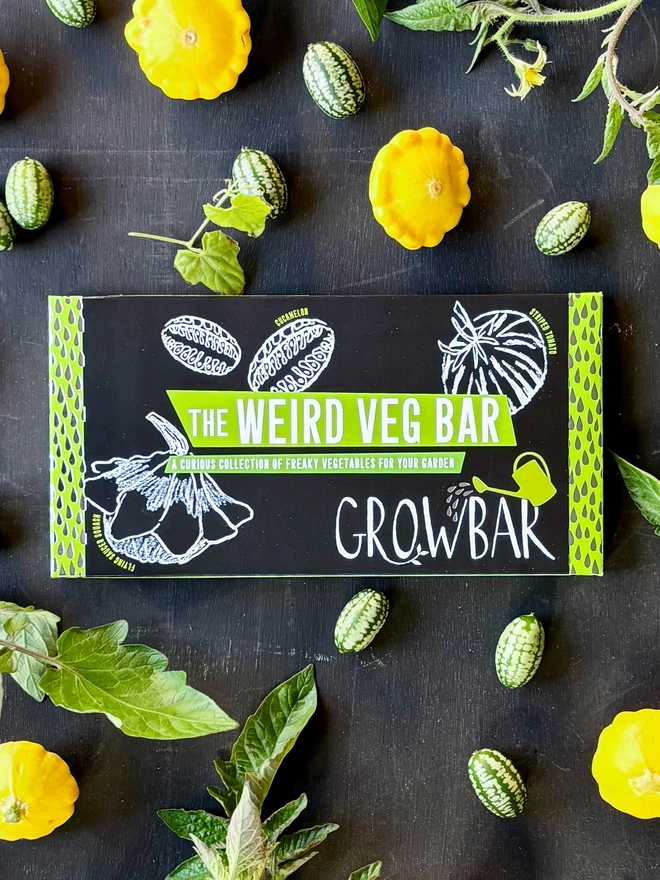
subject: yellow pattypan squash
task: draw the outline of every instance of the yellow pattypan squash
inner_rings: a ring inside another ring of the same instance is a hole
[[[5,97],[9,87],[10,79],[9,71],[2,52],[0,50],[0,115],[4,111],[5,105]]]
[[[649,186],[642,195],[641,202],[642,223],[644,232],[649,239],[660,247],[660,184]]]
[[[605,728],[601,734],[592,765],[592,773],[599,786],[600,795],[610,805],[620,811],[642,819],[660,818],[660,710],[645,709],[634,712],[623,712],[616,716],[611,725]]]
[[[435,246],[441,242],[446,232],[456,227],[471,196],[467,182],[469,174],[462,151],[453,145],[449,138],[432,128],[425,128],[418,131],[408,130],[400,132],[391,142],[381,149],[375,159],[370,178],[369,194],[375,217],[389,235],[409,250]]]
[[[74,805],[79,793],[78,787],[66,764],[58,755],[48,752],[40,745],[25,741],[0,744],[0,840],[13,841],[23,839],[32,840],[46,836],[69,819],[74,811]]]
[[[250,19],[240,0],[136,0],[133,7],[134,18],[126,25],[125,34],[128,43],[139,55],[140,66],[150,82],[160,88],[168,97],[189,100],[201,98],[211,100],[234,88],[241,72],[245,69],[251,48]]]

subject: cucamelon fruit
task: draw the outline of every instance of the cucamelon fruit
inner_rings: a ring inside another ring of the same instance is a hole
[[[335,645],[341,653],[356,653],[365,649],[374,639],[386,621],[389,610],[389,602],[385,595],[378,591],[371,589],[367,589],[356,594],[343,609],[337,621],[334,636]]]
[[[0,200],[0,252],[10,250],[13,246],[16,234],[14,223],[9,212],[4,203]]]
[[[232,174],[234,184],[243,193],[254,195],[261,195],[272,208],[270,220],[284,212],[288,202],[288,188],[283,174],[277,163],[268,155],[260,150],[250,149],[244,147],[234,162]]]
[[[544,628],[534,614],[520,616],[512,621],[502,633],[497,644],[495,659],[496,671],[500,682],[507,688],[518,688],[528,683],[538,670],[542,658],[545,642]]]
[[[18,225],[28,230],[40,229],[48,220],[52,209],[54,198],[53,184],[49,174],[45,167],[37,160],[26,158],[15,163],[8,173],[5,190],[6,204],[11,215]]]
[[[565,254],[577,246],[587,233],[591,220],[591,214],[588,204],[576,201],[569,201],[554,208],[543,217],[537,228],[535,238],[537,248],[543,253],[549,256]]]
[[[366,90],[362,75],[356,63],[342,47],[332,42],[319,42],[309,46],[303,62],[303,77],[310,95],[319,108],[330,117],[341,119],[350,117],[358,112],[365,100]]]
[[[51,11],[60,21],[69,26],[80,28],[88,26],[94,21],[97,9],[96,4],[96,0],[46,0],[47,4]]]
[[[515,818],[523,812],[527,797],[526,788],[519,773],[510,760],[498,751],[490,749],[481,749],[473,753],[468,763],[468,774],[476,795],[485,807],[500,818]]]

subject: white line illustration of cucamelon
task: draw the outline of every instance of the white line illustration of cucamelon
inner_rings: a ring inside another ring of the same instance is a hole
[[[253,358],[248,371],[248,384],[252,391],[268,390],[272,392],[301,392],[310,388],[329,364],[335,347],[335,334],[331,327],[324,321],[314,318],[300,318],[284,326],[271,335],[263,344]]]
[[[225,376],[236,368],[242,357],[242,352],[238,341],[220,325],[209,320],[189,315],[184,315],[169,320],[160,332],[163,344],[172,357],[184,366],[193,371],[208,376]]]
[[[104,537],[111,549],[123,556],[141,563],[168,565],[184,565],[199,556],[212,546],[226,542],[236,537],[241,526],[253,519],[254,511],[250,506],[227,495],[209,474],[192,474],[164,473],[171,455],[186,455],[189,451],[188,441],[168,420],[153,412],[146,417],[166,441],[168,448],[145,456],[135,455],[127,459],[116,457],[106,461],[97,461],[91,464],[92,476],[85,481],[87,499],[102,515]]]
[[[443,355],[442,366],[442,379],[445,392],[449,394],[507,395],[511,413],[516,413],[526,406],[544,385],[548,370],[548,353],[546,340],[539,326],[530,316],[518,311],[507,309],[489,311],[471,319],[459,301],[454,304],[452,322],[456,335],[448,345],[438,340],[439,348]]]

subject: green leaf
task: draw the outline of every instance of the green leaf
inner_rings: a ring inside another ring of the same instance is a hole
[[[235,809],[241,796],[244,782],[244,774],[230,761],[215,760],[215,767],[225,786],[225,790],[215,787],[209,787],[208,791],[210,795],[221,803],[227,814],[230,818]]]
[[[609,105],[604,134],[603,147],[601,153],[594,164],[598,164],[609,155],[614,145],[622,124],[624,117],[624,111],[620,104],[616,101],[612,100]]]
[[[330,823],[298,831],[292,834],[282,836],[277,849],[277,858],[279,862],[284,862],[295,859],[307,853],[316,846],[324,841],[330,833],[338,830],[339,826],[335,824]]]
[[[0,674],[4,673],[11,674],[15,672],[17,666],[19,654],[10,648],[0,648]]]
[[[660,480],[613,453],[615,459],[627,489],[632,499],[642,514],[652,525],[656,526],[656,534],[660,534]]]
[[[273,209],[262,196],[239,193],[230,199],[231,207],[225,208],[210,204],[204,205],[204,212],[207,218],[217,226],[233,228],[239,231],[246,233],[252,237],[258,237],[263,234],[267,220]]]
[[[580,102],[592,94],[598,87],[601,82],[605,65],[605,57],[601,56],[590,73],[580,94],[572,102]]]
[[[413,30],[422,31],[464,31],[474,29],[480,22],[475,22],[471,14],[459,6],[452,0],[423,0],[399,11],[388,13],[384,16],[394,22]]]
[[[4,683],[2,675],[0,673],[0,716],[1,718],[4,701]]]
[[[490,27],[489,23],[485,22],[480,25],[477,37],[472,41],[471,45],[475,45],[475,48],[471,62],[465,73],[469,74],[474,68],[478,59],[479,58],[484,47],[485,42],[488,36]]]
[[[296,871],[318,854],[318,852],[312,852],[298,859],[279,865],[275,876],[275,880],[286,880],[286,878]]]
[[[207,871],[213,880],[228,880],[228,872],[226,856],[223,849],[213,846],[208,845],[194,835],[191,837],[195,850]]]
[[[251,873],[265,864],[266,858],[265,844],[261,824],[259,804],[257,797],[253,789],[253,778],[249,775],[246,780],[240,801],[230,820],[227,833],[226,848],[228,867],[228,880],[235,880]]]
[[[361,868],[354,872],[349,876],[349,880],[376,880],[380,875],[382,867],[382,861],[377,861]]]
[[[653,160],[657,159],[660,155],[660,114],[649,111],[644,114],[645,122],[644,127],[647,137],[647,149],[649,157]]]
[[[207,844],[224,846],[226,842],[227,830],[227,820],[202,810],[190,811],[175,809],[167,809],[158,811],[157,815],[173,832],[183,839],[190,839],[193,834]]]
[[[362,21],[365,25],[371,37],[372,41],[376,41],[379,35],[380,26],[386,10],[387,4],[387,0],[352,0]]]
[[[192,285],[202,284],[214,292],[230,296],[241,295],[245,286],[245,279],[243,271],[238,261],[239,246],[234,240],[221,231],[205,233],[202,239],[202,250],[183,249],[178,251],[175,257],[174,265],[186,282]]]
[[[17,645],[42,655],[52,657],[56,654],[58,616],[48,611],[38,610],[31,606],[24,608],[9,602],[0,602],[0,627],[6,631],[7,623],[18,616],[18,620],[26,624],[10,639]],[[37,701],[42,701],[45,695],[39,683],[47,667],[41,661],[24,654],[17,654],[16,668],[11,676],[21,688]]]
[[[184,672],[167,671],[168,660],[162,653],[143,645],[123,645],[129,628],[125,621],[120,621],[85,631],[76,627],[65,631],[58,640],[57,668],[46,670],[40,681],[41,687],[56,705],[80,713],[103,713],[127,735],[158,740],[184,739],[226,731],[238,726],[210,698],[188,686]]]
[[[255,713],[249,717],[232,750],[231,760],[243,775],[250,773],[256,777],[255,790],[259,803],[263,803],[276,772],[315,710],[317,703],[317,697],[313,666],[310,665],[277,687],[262,703]]]
[[[648,182],[650,186],[656,185],[660,185],[660,156],[655,159],[649,170],[647,177],[648,177]]]
[[[267,843],[270,845],[275,842],[283,831],[297,819],[307,806],[307,797],[304,793],[298,799],[287,804],[275,812],[263,823],[262,827]]]
[[[210,796],[219,802],[223,807],[228,817],[230,817],[236,808],[239,799],[234,791],[229,791],[218,787],[210,786],[207,790]]]
[[[182,863],[167,876],[164,880],[214,880],[206,868],[198,855]]]

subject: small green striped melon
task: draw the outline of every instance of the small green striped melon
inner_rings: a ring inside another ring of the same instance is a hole
[[[54,203],[54,191],[52,181],[46,168],[37,160],[26,158],[15,163],[8,173],[5,190],[6,204],[11,215],[18,225],[28,230],[40,229],[48,220]]]
[[[233,181],[241,192],[253,195],[260,195],[272,206],[271,219],[284,212],[288,202],[288,188],[283,174],[277,163],[268,155],[260,150],[250,149],[244,147],[234,162],[232,173]]]
[[[11,250],[15,240],[16,232],[13,220],[7,208],[4,203],[0,200],[0,252]]]
[[[468,764],[469,778],[477,796],[485,807],[500,818],[515,818],[523,812],[527,797],[526,788],[519,773],[510,760],[498,751],[490,749],[482,749],[473,753]]]
[[[82,28],[91,24],[95,19],[97,8],[96,0],[46,0],[47,4],[51,11],[60,21],[69,26],[73,27]]]
[[[303,62],[303,74],[305,83],[312,98],[322,111],[331,117],[339,119],[347,118],[356,114],[364,102],[366,94],[365,84],[361,73],[356,63],[342,47],[332,42],[319,42],[309,46]]]
[[[341,653],[356,653],[365,649],[374,639],[386,621],[389,610],[389,602],[385,595],[378,591],[371,589],[367,589],[356,594],[343,609],[337,621],[334,636],[335,645]]]
[[[497,644],[495,659],[496,671],[500,682],[507,688],[518,688],[528,683],[538,670],[543,654],[545,642],[544,628],[534,614],[520,616],[512,621],[502,633]]]
[[[591,222],[591,215],[589,207],[586,203],[575,201],[569,201],[554,208],[543,217],[537,228],[535,237],[536,245],[541,252],[550,256],[565,254],[577,246],[587,233]]]

